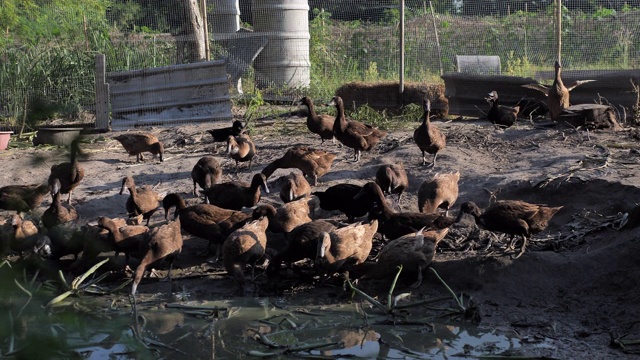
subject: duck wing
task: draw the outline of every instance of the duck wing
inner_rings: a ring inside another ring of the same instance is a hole
[[[531,89],[539,91],[547,95],[548,91],[549,91],[549,87],[545,85],[541,84],[533,83],[535,84],[527,84],[521,85],[522,87]]]
[[[568,91],[570,91],[579,86],[583,84],[596,81],[597,80],[577,80],[569,86],[567,88]]]
[[[515,229],[520,229],[527,233],[529,232],[528,224],[530,224],[531,220],[535,217],[539,210],[539,206],[522,201],[516,200],[501,201],[488,208],[483,214],[482,217],[485,227],[489,230],[504,232],[511,234],[515,232]]]

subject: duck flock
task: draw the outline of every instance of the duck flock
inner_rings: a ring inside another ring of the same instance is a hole
[[[460,171],[437,174],[420,185],[418,192],[418,212],[395,211],[410,184],[403,163],[380,165],[373,179],[362,186],[346,182],[318,190],[318,179],[330,171],[336,155],[322,149],[299,145],[292,147],[253,176],[250,183],[239,181],[221,182],[223,169],[217,159],[209,154],[200,158],[192,168],[193,195],[201,199],[200,203],[189,207],[180,193],[172,192],[162,197],[150,186],[137,187],[132,176],[123,177],[120,193],[130,193],[126,205],[127,219],[102,217],[79,225],[79,214],[71,204],[72,192],[82,183],[85,173],[78,159],[81,144],[76,140],[71,144],[69,161],[52,166],[47,184],[25,185],[8,185],[0,188],[0,208],[15,212],[0,229],[3,254],[14,253],[59,259],[68,255],[75,256],[69,270],[75,272],[85,270],[96,264],[101,252],[124,253],[128,266],[131,256],[137,260],[130,293],[134,295],[147,269],[160,260],[169,261],[169,279],[173,264],[183,247],[183,232],[206,240],[209,244],[202,260],[220,261],[237,286],[237,294],[244,294],[246,265],[251,264],[254,277],[256,266],[269,257],[266,275],[276,279],[284,266],[293,267],[299,260],[312,259],[317,276],[325,277],[338,273],[345,274],[351,279],[364,278],[383,279],[395,276],[399,265],[403,266],[402,277],[416,287],[420,286],[423,272],[432,262],[438,243],[464,214],[470,214],[479,226],[490,231],[508,234],[512,240],[523,239],[516,257],[522,255],[531,236],[545,229],[551,218],[563,207],[552,207],[515,200],[498,201],[484,210],[472,202],[461,204],[457,217],[450,217],[449,212],[457,200]],[[352,162],[359,162],[362,152],[370,152],[388,133],[370,125],[346,118],[342,99],[336,95],[332,100],[337,115],[317,114],[312,100],[305,96],[298,104],[308,107],[307,128],[321,138],[321,148],[327,139],[354,150]],[[226,153],[236,164],[236,173],[244,166],[249,172],[258,149],[240,121],[234,121],[231,127],[208,130],[214,141],[227,143]],[[446,136],[430,119],[430,100],[424,100],[421,123],[413,133],[413,140],[422,157],[421,167],[436,167],[437,154],[446,146]],[[150,153],[163,161],[164,147],[155,135],[142,133],[122,133],[114,137],[137,162],[145,162],[143,154]],[[511,126],[521,108],[498,105],[495,90],[486,99],[492,106],[487,118],[496,125]],[[277,207],[260,201],[262,192],[268,193],[268,180],[276,169],[299,169],[282,177],[279,197],[283,202]],[[315,205],[326,211],[340,211],[345,218],[341,221],[316,216]],[[40,218],[26,216],[40,206],[49,193],[53,199]],[[279,233],[284,233],[285,245],[277,251],[270,249],[270,237]],[[160,209],[164,210],[165,222],[150,224],[151,216]],[[382,241],[375,260],[369,259],[375,241]]]

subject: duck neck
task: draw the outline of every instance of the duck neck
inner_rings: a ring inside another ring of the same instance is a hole
[[[61,205],[61,196],[59,191],[56,191],[53,196],[52,203],[52,204],[55,208],[59,208]]]
[[[138,197],[137,190],[135,186],[136,185],[131,184],[128,188],[131,197],[134,202],[136,201]]]
[[[430,122],[429,118],[430,116],[430,112],[429,110],[425,110],[423,113],[422,125],[428,128],[429,126],[430,128]]]
[[[311,102],[310,101],[307,105],[309,113],[309,117],[316,117],[317,115],[316,113],[314,104]]]
[[[100,225],[103,227],[107,230],[108,230],[112,237],[114,242],[116,243],[121,241],[122,239],[122,235],[119,229],[113,220],[109,219],[110,220],[106,220]]]
[[[554,85],[557,87],[563,87],[564,85],[561,76],[561,69],[560,67],[556,67],[555,72]]]
[[[250,188],[251,193],[255,195],[253,196],[260,196],[260,192],[261,182],[256,178],[253,179],[251,183]]]
[[[282,158],[278,158],[280,159],[275,160],[264,168],[261,172],[267,179],[279,168],[280,168],[280,164],[282,160]]]
[[[343,131],[346,127],[347,123],[345,115],[344,107],[343,103],[339,102],[336,104],[337,114],[336,119],[334,124],[334,128],[336,127],[335,125],[338,124],[339,128]]]
[[[379,186],[376,184],[374,187],[374,189],[376,200],[373,201],[378,201],[381,207],[381,212],[374,217],[381,221],[385,221],[389,219],[394,212],[390,207],[386,201],[384,194]]]
[[[74,164],[77,163],[77,158],[78,146],[76,142],[75,141],[71,144],[70,155],[70,163]]]
[[[186,208],[186,204],[183,198],[176,194],[175,202],[172,204],[176,206],[176,212],[180,213]]]

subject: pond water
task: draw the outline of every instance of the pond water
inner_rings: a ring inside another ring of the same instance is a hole
[[[221,301],[183,301],[167,303],[163,296],[138,296],[137,323],[126,298],[98,297],[69,298],[56,307],[45,309],[34,298],[24,307],[24,298],[12,297],[3,304],[3,324],[14,324],[3,331],[2,355],[14,352],[30,359],[76,357],[94,359],[192,358],[199,359],[253,357],[369,358],[390,359],[420,358],[439,359],[454,359],[515,352],[522,347],[521,341],[516,333],[482,328],[469,323],[447,323],[448,318],[432,318],[433,311],[423,306],[397,311],[397,316],[391,317],[364,302],[323,304],[319,299],[317,304],[296,304],[292,298],[237,298]]]

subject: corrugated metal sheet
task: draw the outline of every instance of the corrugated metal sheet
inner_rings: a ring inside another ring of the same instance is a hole
[[[616,107],[624,107],[629,109],[635,104],[636,98],[631,82],[632,79],[636,85],[640,84],[640,70],[575,70],[567,71],[563,70],[561,76],[565,86],[569,86],[577,80],[596,80],[596,81],[580,85],[571,91],[571,103],[575,104],[592,103],[600,101],[599,96],[603,98],[602,101]],[[546,84],[551,84],[554,76],[554,72],[538,72],[535,77]]]
[[[495,90],[498,94],[500,103],[505,104],[514,104],[524,97],[543,100],[545,99],[544,94],[535,90],[524,88],[520,85],[535,83],[534,79],[528,78],[493,75],[482,75],[462,73],[446,73],[441,76],[445,83],[445,95],[449,102],[449,115],[457,115],[479,117],[483,117],[483,113],[488,112],[489,106],[485,99],[488,93]]]
[[[230,121],[232,118],[228,79],[225,60],[212,61],[120,72],[107,73],[111,107],[111,129],[120,130],[144,126],[172,126],[176,125],[218,121]]]
[[[501,104],[514,104],[524,97],[546,101],[546,96],[538,91],[520,87],[524,84],[535,83],[536,79],[507,76],[498,76],[457,73],[445,73],[442,77],[445,82],[445,95],[449,101],[449,114],[468,116],[482,116],[481,110],[487,113],[489,106],[484,99],[489,91],[497,90]],[[594,103],[600,101],[599,96],[603,98],[603,102],[619,108],[625,106],[628,110],[634,105],[636,98],[630,80],[633,79],[636,84],[640,83],[640,70],[623,70],[619,71],[563,71],[562,78],[564,83],[567,87],[576,80],[584,80],[591,79],[597,81],[577,86],[571,93],[571,104]],[[551,84],[553,79],[553,72],[543,72],[535,76],[546,84]]]

